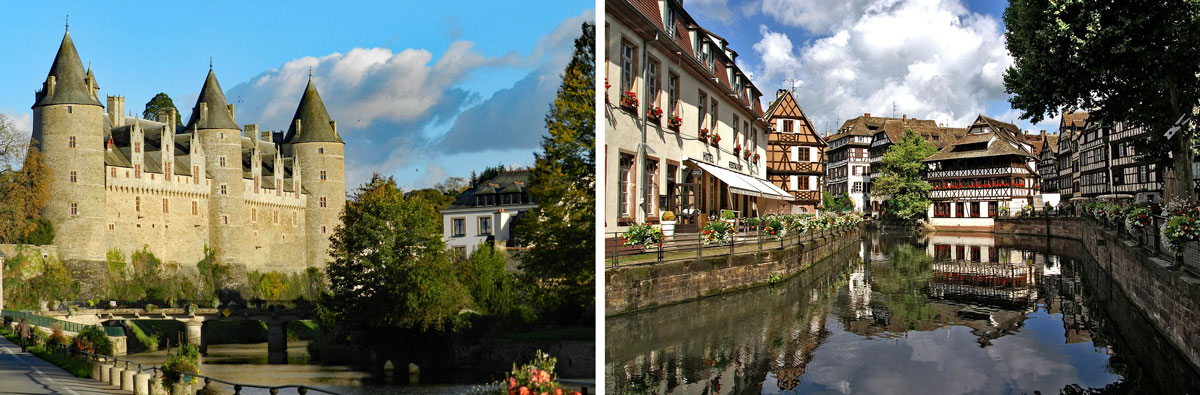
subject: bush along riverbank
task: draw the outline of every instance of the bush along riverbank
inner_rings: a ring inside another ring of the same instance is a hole
[[[80,352],[93,352],[108,355],[113,354],[113,345],[99,326],[91,326],[75,337],[67,337],[59,327],[52,328],[52,332],[48,335],[43,330],[33,326],[30,331],[31,337],[27,344],[27,350],[32,354],[63,369],[76,377],[87,378],[91,376],[91,363]],[[15,332],[16,323],[6,317],[4,326],[0,328],[0,334],[13,343],[20,344],[20,340]]]

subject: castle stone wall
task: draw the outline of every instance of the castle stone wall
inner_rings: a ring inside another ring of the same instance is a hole
[[[306,230],[307,238],[307,261],[310,265],[321,267],[331,259],[328,252],[330,245],[329,237],[333,234],[334,229],[341,224],[340,216],[345,203],[345,194],[344,145],[340,143],[311,142],[295,144],[292,148],[294,156],[298,159],[302,186],[308,191]],[[320,173],[324,169],[326,176],[324,180],[320,180]],[[321,197],[325,198],[325,207],[321,207]]]
[[[61,258],[71,260],[102,260],[106,250],[102,231],[105,217],[103,131],[98,125],[103,125],[103,108],[96,105],[63,104],[38,107],[34,108],[34,137],[45,157],[45,163],[51,172],[50,200],[43,212],[43,217],[54,224]],[[76,211],[72,215],[71,204],[76,205]],[[75,172],[75,180],[71,181],[71,172]]]

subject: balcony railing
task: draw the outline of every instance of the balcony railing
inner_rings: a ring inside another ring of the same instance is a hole
[[[944,170],[929,172],[927,178],[971,177],[976,176],[1016,175],[1031,174],[1027,168],[1019,167],[990,167],[986,168],[966,169]]]

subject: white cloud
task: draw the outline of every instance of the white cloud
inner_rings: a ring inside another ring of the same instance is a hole
[[[774,17],[813,30],[830,29],[830,34],[796,47],[785,34],[760,26],[761,39],[753,48],[761,59],[759,86],[778,86],[788,77],[802,80],[796,91],[800,103],[819,128],[837,128],[840,121],[867,113],[891,115],[894,102],[897,113],[964,127],[979,113],[986,113],[988,104],[1006,99],[1001,75],[1010,63],[999,22],[993,17],[972,13],[955,0],[928,0],[898,1],[850,1],[855,5],[850,12],[840,5],[820,6],[816,3],[781,4]],[[805,21],[818,12],[823,24]],[[769,8],[768,4],[779,0],[766,0],[763,12]]]
[[[711,19],[726,25],[729,25],[736,20],[736,14],[733,13],[728,3],[728,0],[688,0],[686,3],[686,8],[688,12],[699,13]]]

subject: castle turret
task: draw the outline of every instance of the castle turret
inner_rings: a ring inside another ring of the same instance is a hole
[[[310,76],[309,80],[284,141],[284,153],[295,158],[294,173],[300,181],[300,185],[308,193],[305,225],[306,229],[309,266],[323,267],[331,259],[328,251],[333,230],[340,224],[340,216],[345,200],[344,144],[337,132],[336,122],[331,120]]]
[[[244,207],[243,195],[244,187],[241,150],[241,131],[234,119],[232,108],[228,104],[211,66],[185,130],[197,136],[203,148],[206,169],[213,177],[211,188],[211,198],[208,206],[210,215],[210,241],[218,259],[227,263],[245,263],[245,230],[250,218]]]
[[[105,225],[104,162],[105,145],[104,134],[104,109],[93,93],[94,81],[88,78],[68,31],[64,36],[42,89],[34,93],[32,142],[45,155],[45,163],[51,172],[50,194],[54,197],[43,210],[42,216],[54,225],[60,258],[68,260],[92,260],[101,261],[105,259],[104,230]]]

